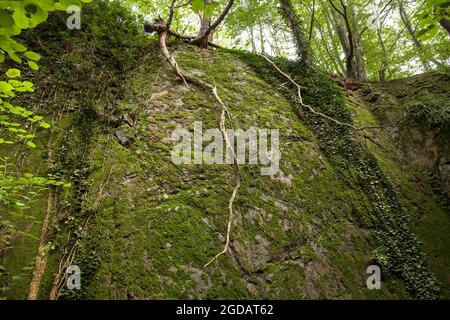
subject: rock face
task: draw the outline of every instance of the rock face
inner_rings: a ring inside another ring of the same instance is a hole
[[[260,166],[242,165],[242,185],[235,203],[235,215],[232,226],[230,251],[205,270],[202,266],[222,249],[225,241],[228,212],[227,207],[232,187],[232,167],[224,165],[175,165],[170,155],[174,144],[171,133],[179,127],[191,130],[195,121],[202,121],[204,129],[218,128],[220,110],[208,93],[194,86],[189,89],[183,86],[156,51],[151,49],[127,77],[123,85],[125,93],[116,103],[124,112],[133,114],[133,127],[124,122],[117,128],[104,127],[104,123],[92,122],[93,131],[86,136],[68,111],[56,126],[88,139],[83,149],[78,140],[63,140],[55,135],[55,145],[66,145],[67,154],[83,154],[86,170],[76,180],[82,188],[59,195],[61,216],[50,238],[56,250],[51,250],[45,285],[41,287],[43,298],[47,295],[69,237],[78,237],[79,247],[74,261],[81,269],[83,275],[81,292],[62,291],[64,298],[128,299],[218,299],[249,298],[288,299],[319,298],[323,299],[406,298],[414,297],[405,280],[393,270],[374,234],[375,228],[384,222],[369,216],[377,204],[362,189],[354,171],[336,166],[327,153],[314,126],[307,126],[292,104],[276,84],[281,82],[272,76],[264,78],[234,53],[223,51],[206,51],[188,47],[172,47],[181,68],[216,85],[222,98],[232,112],[235,126],[245,130],[251,127],[280,129],[281,171],[273,177],[260,176]],[[444,145],[446,133],[426,129],[417,133],[415,126],[379,131],[373,143],[357,136],[351,138],[365,149],[393,183],[389,195],[398,195],[415,235],[424,244],[421,248],[431,271],[441,283],[441,295],[449,298],[450,242],[450,223],[447,213],[433,192],[421,168],[437,166],[445,186],[449,173],[448,142]],[[355,123],[377,124],[386,120],[371,113],[375,101],[360,101],[350,107]],[[372,264],[383,264],[383,291],[371,291],[366,288],[367,267]],[[405,133],[421,143],[412,150],[402,145],[407,139],[398,137]],[[23,283],[11,290],[19,298],[26,287]],[[11,266],[15,257],[5,253],[5,267]],[[386,182],[374,176],[368,183],[377,186]],[[97,107],[97,116],[104,116],[105,108]],[[75,164],[60,162],[59,166],[71,168]],[[269,66],[261,66],[263,74]],[[87,226],[79,232],[79,225]]]
[[[426,75],[414,76],[409,78],[391,81],[385,84],[375,83],[366,86],[363,90],[363,99],[367,102],[369,107],[374,110],[374,114],[383,122],[389,121],[395,124],[387,128],[391,134],[393,140],[399,148],[414,165],[437,176],[437,181],[433,183],[439,183],[441,192],[450,198],[450,177],[449,173],[450,155],[450,101],[450,74],[431,73]]]
[[[115,130],[115,136],[116,136],[118,140],[121,145],[127,147],[131,146],[132,142],[132,139],[128,138],[125,133],[125,132],[121,130],[117,130],[116,132]]]

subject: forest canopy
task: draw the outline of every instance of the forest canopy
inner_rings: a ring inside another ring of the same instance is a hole
[[[384,80],[404,77],[413,74],[434,70],[447,70],[450,62],[450,2],[446,0],[405,1],[401,0],[286,0],[276,1],[268,0],[241,0],[234,3],[225,21],[210,36],[218,45],[238,48],[269,55],[294,58],[298,50],[298,39],[311,54],[312,65],[326,72],[341,75],[346,75],[358,79]],[[181,1],[174,14],[172,25],[175,32],[191,36],[199,34],[210,22],[217,18],[227,5],[229,1]],[[169,1],[125,1],[137,11],[145,15],[146,20],[167,16],[169,12]]]

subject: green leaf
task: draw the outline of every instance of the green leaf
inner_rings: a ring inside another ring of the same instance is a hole
[[[17,69],[10,69],[6,72],[6,76],[9,78],[15,78],[20,76],[21,75],[21,71]]]
[[[41,127],[47,129],[51,127],[51,125],[45,122],[42,122],[38,125]]]
[[[8,83],[12,85],[12,86],[16,88],[21,87],[22,87],[22,82],[17,80],[9,80]]]
[[[24,87],[28,89],[32,89],[33,87],[33,83],[28,81],[25,81],[22,83],[23,87]]]
[[[32,148],[36,148],[36,145],[31,141],[27,141],[27,145]]]
[[[28,64],[31,69],[36,71],[39,70],[39,66],[33,61],[28,61]]]
[[[33,117],[34,118],[28,119],[32,122],[36,122],[41,120],[44,118],[41,116],[37,115]]]
[[[192,8],[192,10],[196,13],[198,13],[204,9],[204,0],[193,0],[191,4]]]
[[[31,51],[28,51],[24,53],[25,57],[31,60],[35,61],[39,61],[41,59],[41,55],[40,55],[36,53]]]
[[[2,92],[6,93],[11,91],[15,88],[13,86],[8,83],[4,81],[0,81],[0,92]]]
[[[219,3],[213,2],[207,5],[206,6],[203,12],[204,17],[207,18],[211,18],[214,13],[215,10],[219,7]]]
[[[28,27],[29,26],[29,22],[27,17],[22,3],[17,3],[19,4],[16,4],[14,9],[15,9],[13,14],[12,17],[14,20],[14,21],[19,28],[24,29]]]
[[[61,10],[66,11],[70,6],[75,5],[79,7],[81,6],[80,0],[60,0],[59,2],[55,4],[55,8],[58,10]]]
[[[10,51],[7,52],[10,58],[14,61],[20,64],[22,62],[21,58],[17,56],[14,52]]]

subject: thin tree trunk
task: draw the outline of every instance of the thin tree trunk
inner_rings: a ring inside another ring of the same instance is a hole
[[[319,31],[320,37],[320,39],[327,54],[330,60],[334,67],[336,73],[339,74],[344,74],[345,72],[345,68],[342,63],[341,59],[337,56],[333,54],[332,50],[329,47],[329,45],[327,41],[327,38],[322,28],[321,24],[317,24],[317,27]]]
[[[273,44],[264,32],[263,33],[265,40],[269,45],[271,52],[271,54],[275,56],[277,55],[276,50],[276,49]]]
[[[382,33],[380,28],[378,28],[377,31],[378,38],[382,49],[383,54],[382,58],[381,65],[379,72],[379,77],[380,81],[384,82],[386,79],[386,73],[388,65],[387,54],[387,52],[384,41],[382,37]]]
[[[258,51],[256,50],[256,46],[254,32],[253,26],[251,26],[250,29],[250,34],[251,42],[252,52],[256,53],[254,52]]]
[[[275,53],[276,56],[280,55],[280,47],[278,41],[278,37],[276,33],[276,31],[271,28],[270,29],[270,34],[274,41],[274,45]]]
[[[315,14],[316,4],[316,0],[314,0],[313,3],[312,11],[311,16],[311,20],[310,24],[309,35],[308,39],[309,45],[310,45],[312,37],[313,31],[315,20]]]
[[[332,50],[341,71],[343,75],[344,74],[346,73],[346,70],[343,62],[340,56],[340,54],[337,46],[334,40],[334,34],[332,26],[333,22],[329,12],[326,8],[323,11],[325,15],[326,24],[328,33],[329,35],[329,39],[331,40]]]
[[[261,24],[259,24],[259,36],[260,42],[261,52],[264,56],[265,52],[265,43],[264,38],[263,29]]]
[[[308,42],[305,37],[305,33],[297,16],[295,13],[291,0],[280,0],[282,12],[285,18],[289,25],[293,35],[296,46],[298,56],[301,62],[305,65],[311,65],[312,57],[310,49]]]
[[[399,5],[399,11],[401,19],[406,28],[407,31],[416,48],[418,49],[421,62],[425,70],[425,71],[429,72],[431,68],[428,62],[423,57],[423,56],[422,52],[423,48],[417,37],[408,17],[406,12],[401,2]]]
[[[354,46],[355,48],[354,52],[355,56],[357,72],[357,76],[359,80],[367,80],[367,75],[365,67],[365,62],[363,49],[362,47],[360,34],[357,26],[356,15],[354,9],[352,9],[353,27]]]
[[[337,8],[331,0],[328,1],[334,7],[333,15],[336,27],[336,30],[345,54],[346,58],[346,75],[348,78],[357,79],[358,77],[357,67],[355,59],[355,52],[353,34],[348,16],[347,7],[344,7],[342,11]]]

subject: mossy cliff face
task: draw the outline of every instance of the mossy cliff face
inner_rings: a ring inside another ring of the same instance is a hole
[[[135,299],[231,299],[235,298],[302,299],[320,298],[335,299],[396,299],[449,297],[450,244],[449,217],[427,183],[423,172],[398,149],[388,131],[369,132],[370,140],[316,118],[297,106],[283,80],[260,58],[243,53],[218,50],[210,51],[174,44],[169,47],[184,70],[214,85],[232,113],[234,126],[245,130],[254,127],[280,130],[280,172],[273,177],[261,176],[259,166],[241,165],[242,185],[235,203],[230,251],[206,269],[202,266],[223,248],[228,216],[227,204],[233,188],[233,168],[229,165],[176,165],[171,161],[172,133],[178,126],[192,130],[195,121],[202,121],[204,130],[219,127],[220,109],[208,92],[194,86],[188,90],[169,68],[153,43],[137,38],[128,57],[107,55],[99,47],[94,65],[88,65],[84,56],[93,49],[71,39],[71,52],[57,59],[69,65],[56,72],[51,60],[44,61],[43,79],[37,82],[38,89],[44,91],[58,83],[58,89],[45,95],[44,111],[55,119],[51,137],[42,136],[41,148],[51,147],[54,154],[50,162],[40,154],[33,155],[35,163],[73,183],[73,189],[57,192],[48,239],[52,244],[45,273],[40,285],[40,299],[48,298],[61,262],[72,256],[71,263],[81,267],[82,290],[70,291],[63,287],[60,298]],[[372,125],[381,121],[361,97],[346,99],[341,89],[325,76],[293,67],[291,63],[279,61],[281,66],[295,75],[305,88],[305,99],[319,110],[344,121]],[[8,298],[24,298],[31,275],[30,266],[37,249],[38,240],[23,239],[2,257],[10,280]],[[366,288],[367,267],[373,264],[382,266],[382,290],[370,290]],[[42,198],[42,205],[29,213],[40,218],[47,202]],[[441,290],[437,293],[436,276]]]
[[[91,154],[91,174],[87,179],[89,187],[83,206],[94,209],[75,261],[84,271],[84,285],[77,298],[283,298],[287,299],[308,298],[395,297],[402,294],[401,282],[393,280],[396,289],[373,292],[365,289],[366,269],[371,262],[373,239],[362,230],[352,216],[352,201],[365,207],[367,201],[337,177],[337,173],[321,153],[313,134],[298,119],[289,101],[269,84],[262,80],[233,54],[203,51],[188,47],[173,47],[181,67],[217,85],[221,96],[232,112],[236,128],[248,129],[252,126],[279,129],[282,157],[280,174],[273,177],[262,177],[258,166],[242,166],[242,186],[236,201],[236,217],[233,223],[231,251],[210,267],[203,270],[203,265],[222,249],[228,216],[227,205],[232,188],[232,166],[189,165],[177,166],[172,163],[169,153],[174,145],[170,138],[173,130],[179,126],[192,129],[194,121],[203,121],[203,129],[218,128],[220,110],[208,94],[199,89],[187,90],[162,61],[156,50],[147,55],[140,66],[129,77],[126,96],[117,104],[133,125],[125,123],[102,137],[92,137],[101,148]],[[135,142],[129,148],[123,147],[113,135],[119,130]],[[56,243],[64,243],[66,232],[57,234]],[[69,299],[73,292],[63,292]]]
[[[450,204],[445,202],[444,196],[447,200],[450,195],[450,151],[448,142],[450,138],[450,74],[431,73],[429,74],[391,81],[387,83],[367,83],[361,90],[362,97],[379,121],[388,124],[387,129],[395,142],[409,160],[416,166],[428,171],[434,187],[436,196],[440,198],[449,209]]]

